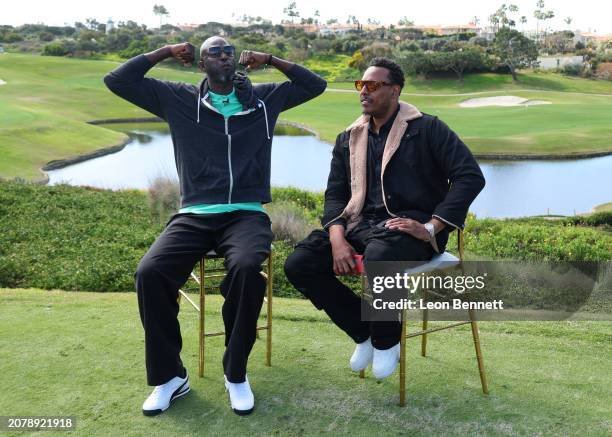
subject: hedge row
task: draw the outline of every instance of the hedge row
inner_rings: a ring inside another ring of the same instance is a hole
[[[103,291],[133,291],[133,273],[140,259],[164,227],[157,212],[152,211],[145,192],[127,191],[118,192],[66,186],[47,186],[16,182],[0,181],[0,287],[34,287],[48,289]],[[532,219],[523,221],[481,220],[470,218],[466,235],[466,249],[471,252],[487,256],[521,259],[570,260],[608,260],[612,251],[612,238],[607,230],[573,224],[568,220],[553,222]],[[304,209],[313,227],[322,210],[322,195],[293,189],[274,189],[274,198],[279,203],[286,202]],[[293,247],[292,240],[275,241],[274,291],[277,296],[299,296],[288,282],[283,272],[283,263]],[[597,217],[597,223],[606,222],[609,218]]]

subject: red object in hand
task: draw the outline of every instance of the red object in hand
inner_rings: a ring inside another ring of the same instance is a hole
[[[355,254],[354,253],[353,258],[355,261],[354,272],[357,274],[362,274],[364,270],[363,267],[363,255]]]

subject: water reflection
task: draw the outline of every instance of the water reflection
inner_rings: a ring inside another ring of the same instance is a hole
[[[569,215],[590,211],[592,207],[612,200],[612,186],[609,175],[612,168],[612,155],[598,158],[561,161],[481,161],[481,166],[488,184],[469,209],[480,217],[513,217],[549,214]],[[172,146],[167,126],[159,124],[125,124],[112,126],[117,130],[130,133],[133,141],[119,152],[49,172],[50,185],[65,182],[75,185],[85,185],[114,189],[133,188],[146,189],[154,178],[161,176],[177,179]],[[321,141],[299,128],[278,125],[275,131],[272,152],[272,170],[271,181],[273,186],[292,186],[315,191],[324,191],[328,177],[332,146]]]

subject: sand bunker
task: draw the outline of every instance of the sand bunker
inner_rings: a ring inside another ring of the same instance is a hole
[[[546,104],[550,104],[551,102],[540,100],[531,100],[515,96],[496,96],[492,97],[476,98],[463,101],[458,105],[461,107],[471,108],[489,106],[529,106]]]
[[[3,85],[7,83],[1,79],[0,80],[0,85]]]

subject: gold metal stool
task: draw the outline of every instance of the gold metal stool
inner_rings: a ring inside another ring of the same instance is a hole
[[[428,309],[423,309],[422,330],[407,334],[407,324],[405,310],[401,314],[400,360],[399,379],[399,406],[405,406],[406,368],[406,339],[421,336],[421,356],[426,357],[427,337],[428,334],[439,331],[453,328],[470,323],[482,389],[484,394],[489,393],[480,343],[479,332],[473,310],[468,310],[468,316],[469,320],[454,323],[440,327],[428,329]],[[459,258],[446,252],[440,255],[436,255],[428,264],[436,262],[440,264],[440,259],[444,257],[443,262],[453,263],[453,266],[462,263],[464,259],[464,236],[462,230],[457,230],[457,241]],[[365,290],[366,285],[365,275],[362,280],[362,286]],[[365,371],[361,370],[359,377],[365,378]]]
[[[192,300],[184,290],[179,289],[178,301],[180,305],[181,295],[194,307],[199,314],[199,368],[198,375],[202,378],[204,371],[205,343],[205,337],[225,335],[224,331],[205,333],[206,280],[216,278],[222,278],[226,276],[225,268],[218,268],[206,269],[206,261],[214,259],[223,259],[224,256],[217,254],[213,249],[199,260],[199,277],[192,272],[190,276],[199,286],[199,306]],[[266,351],[265,366],[271,366],[272,334],[272,280],[273,276],[272,267],[272,258],[273,246],[270,253],[262,266],[265,269],[260,272],[266,281],[266,295],[264,299],[267,309],[266,323],[265,326],[257,326],[256,331],[257,338],[259,338],[259,330],[267,330],[266,341]]]

